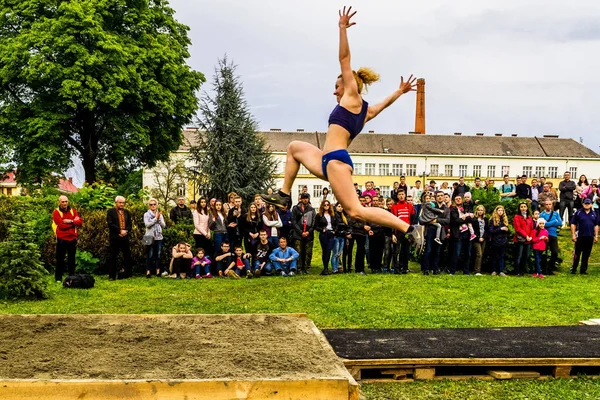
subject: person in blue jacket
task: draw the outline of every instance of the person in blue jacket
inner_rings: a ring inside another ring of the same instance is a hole
[[[282,276],[294,276],[297,270],[296,266],[299,253],[294,249],[287,246],[287,239],[284,237],[279,237],[279,247],[273,250],[269,258],[272,262],[273,266],[275,267],[276,273]]]
[[[543,205],[543,210],[540,214],[540,218],[546,220],[545,228],[548,232],[548,248],[551,254],[550,259],[546,265],[544,273],[550,275],[556,268],[556,264],[558,257],[558,242],[557,229],[562,226],[563,222],[559,212],[553,210],[553,202],[550,200],[546,200]]]

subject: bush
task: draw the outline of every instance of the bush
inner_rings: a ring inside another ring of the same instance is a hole
[[[96,270],[99,259],[94,257],[93,254],[87,251],[83,250],[82,251],[78,250],[76,253],[76,260],[77,270],[88,274],[92,274],[96,272]]]
[[[8,224],[8,237],[4,242],[0,242],[0,296],[6,298],[35,298],[39,299],[46,298],[47,284],[46,274],[48,273],[41,262],[39,248],[35,241],[34,224],[30,221],[26,222],[26,215],[17,215]]]

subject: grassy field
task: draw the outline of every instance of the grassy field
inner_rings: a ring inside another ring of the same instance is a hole
[[[51,282],[51,298],[44,301],[0,301],[0,313],[36,314],[45,313],[286,313],[305,312],[321,328],[382,328],[491,327],[553,325],[576,325],[581,319],[600,318],[600,265],[591,264],[588,276],[572,275],[567,272],[572,245],[562,240],[562,255],[565,259],[559,274],[544,279],[482,276],[424,276],[418,273],[406,275],[355,275],[319,276],[320,253],[315,251],[312,275],[289,278],[271,277],[250,280],[242,279],[183,280],[135,278],[111,283],[104,277],[98,277],[94,290],[67,290]],[[585,379],[569,380],[490,382],[449,382],[365,385],[363,389],[369,399],[600,399],[600,381]],[[600,262],[600,252],[597,245],[591,259],[592,263]],[[415,263],[410,269],[419,271]]]

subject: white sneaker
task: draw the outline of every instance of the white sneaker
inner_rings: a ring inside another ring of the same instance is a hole
[[[495,276],[498,274],[495,272],[494,272],[490,275]]]
[[[294,276],[295,275],[294,271],[290,271],[288,274],[288,276]]]
[[[169,275],[170,274],[166,271],[163,271],[161,275],[163,277],[165,277]]]
[[[476,273],[475,276],[482,276],[482,274],[480,273]]]
[[[506,275],[506,273],[505,275],[502,271],[499,275],[500,276],[505,277]]]

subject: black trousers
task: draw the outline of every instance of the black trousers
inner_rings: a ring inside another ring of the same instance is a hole
[[[376,234],[369,237],[370,255],[370,267],[372,271],[379,271],[382,269],[383,257],[385,246],[385,235],[382,233]]]
[[[587,271],[589,258],[591,253],[594,241],[594,237],[578,237],[575,245],[575,249],[572,267],[572,272],[576,271],[581,259],[581,264],[580,273],[586,273]]]
[[[56,254],[56,260],[55,281],[62,281],[62,277],[64,273],[65,267],[65,255],[67,258],[67,270],[69,275],[73,275],[75,271],[75,259],[76,253],[77,239],[69,241],[65,240],[57,239]]]
[[[404,272],[408,271],[408,266],[410,255],[410,243],[404,234],[400,233],[397,236],[396,253],[394,257],[395,261],[395,269],[400,272]]]
[[[356,246],[355,272],[359,273],[360,272],[364,272],[365,267],[366,245],[366,237],[363,235],[353,235],[353,239],[355,240]]]
[[[564,219],[564,213],[566,208],[568,212],[568,219],[567,221],[570,225],[570,221],[573,215],[574,204],[574,200],[561,200],[559,203],[559,207],[560,217]]]
[[[124,264],[123,268],[125,277],[131,276],[132,271],[131,262],[131,255],[129,237],[128,236],[124,237],[111,238],[109,241],[110,247],[110,253],[108,265],[108,271],[109,279],[116,279],[118,269],[117,268],[117,260],[119,252],[123,252]]]
[[[207,255],[211,256],[213,253],[213,246],[211,240],[206,238],[204,235],[198,234],[194,234],[195,243],[196,249],[193,249],[193,253],[195,254],[197,248],[203,248],[205,252],[205,255]]]
[[[548,236],[548,249],[550,252],[550,258],[546,266],[546,274],[549,274],[556,269],[556,264],[558,257],[558,238],[555,236]]]

